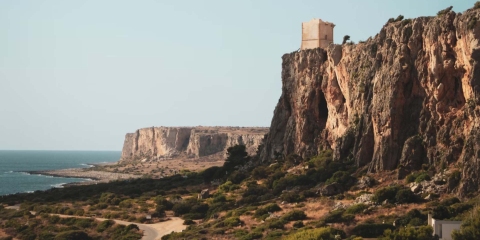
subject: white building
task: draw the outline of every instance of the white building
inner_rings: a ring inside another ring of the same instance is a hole
[[[438,235],[440,239],[441,240],[453,240],[452,236],[451,235],[454,229],[455,230],[459,230],[462,222],[460,221],[451,221],[439,220],[432,218],[431,214],[428,214],[428,225],[433,227],[433,235]]]

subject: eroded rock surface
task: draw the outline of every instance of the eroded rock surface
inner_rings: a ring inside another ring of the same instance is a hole
[[[358,166],[368,166],[369,172],[393,170],[400,166],[410,172],[426,164],[438,168],[456,162],[463,162],[462,178],[458,193],[478,191],[480,182],[480,106],[480,24],[476,24],[480,16],[480,10],[471,9],[463,13],[452,12],[436,17],[420,17],[386,24],[376,36],[358,44],[331,45],[328,49],[305,50],[284,55],[282,67],[282,91],[261,156],[264,161],[283,155],[297,154],[303,157],[313,156],[325,148],[333,148],[335,159],[352,158]]]
[[[122,161],[133,160],[158,160],[166,158],[182,157],[189,158],[197,158],[216,154],[220,154],[220,157],[224,157],[228,148],[239,144],[245,145],[249,154],[255,154],[269,128],[226,127],[154,127],[140,129],[133,133],[126,134],[121,159]]]

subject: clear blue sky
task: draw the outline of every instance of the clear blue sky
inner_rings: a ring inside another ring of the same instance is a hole
[[[48,0],[0,0],[0,149],[81,150],[121,150],[125,133],[134,131],[138,128],[154,126],[215,125],[244,126],[269,126],[275,106],[281,93],[281,55],[299,49],[301,38],[301,22],[316,18],[335,23],[335,42],[340,43],[344,35],[349,34],[355,42],[375,35],[389,18],[402,14],[408,18],[433,15],[439,10],[453,5],[456,12],[463,11],[473,6],[475,0],[361,0],[310,1],[260,0],[189,0],[168,1],[164,0],[123,1],[119,0]]]

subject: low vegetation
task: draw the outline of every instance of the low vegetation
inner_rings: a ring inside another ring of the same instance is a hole
[[[475,201],[463,202],[456,198],[442,198],[428,203],[405,186],[398,184],[380,184],[377,180],[369,191],[358,191],[358,181],[366,172],[356,167],[350,158],[334,160],[331,150],[322,151],[316,156],[304,159],[296,155],[280,156],[273,162],[261,162],[247,155],[244,146],[236,146],[228,149],[228,156],[223,166],[208,168],[201,172],[188,172],[187,176],[177,175],[160,179],[138,179],[86,186],[80,186],[4,197],[0,201],[6,205],[21,204],[19,211],[0,208],[1,223],[7,235],[20,239],[138,239],[141,234],[136,225],[122,226],[111,220],[100,222],[75,216],[89,217],[93,216],[142,223],[152,223],[162,221],[171,216],[183,217],[186,231],[166,235],[161,239],[205,239],[223,237],[238,239],[343,239],[375,238],[384,239],[429,239],[432,229],[426,226],[428,212],[440,219],[463,219],[474,209]],[[341,201],[352,202],[356,197],[371,193],[374,204],[368,203],[350,204],[344,207],[333,208],[334,203]],[[408,175],[405,182],[422,182],[430,179],[430,175],[423,171]],[[468,234],[478,225],[471,219],[456,235]],[[425,210],[402,211],[402,205],[425,204]],[[449,175],[448,185],[455,185],[461,174],[454,172]],[[324,189],[335,185],[336,193],[326,194]],[[204,188],[210,189],[207,197],[197,197]],[[72,218],[61,218],[52,214],[72,215]],[[35,211],[38,215],[32,216],[28,211]],[[397,213],[385,215],[385,210]],[[77,192],[84,192],[84,196],[78,196]]]

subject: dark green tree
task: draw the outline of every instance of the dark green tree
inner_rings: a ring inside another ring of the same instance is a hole
[[[236,145],[227,149],[227,154],[228,156],[223,166],[224,170],[228,172],[229,173],[237,166],[241,165],[245,163],[248,157],[248,152],[247,154],[245,145]]]

